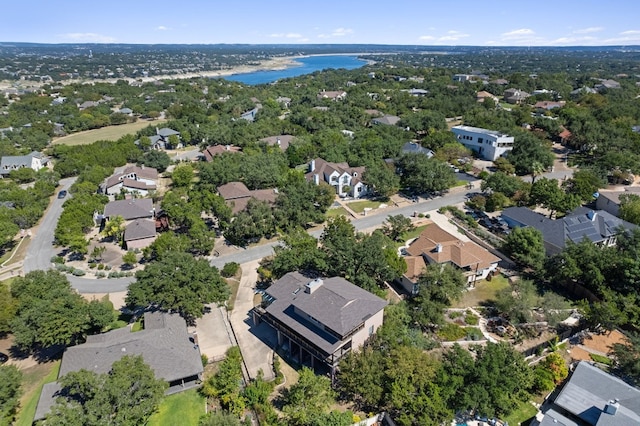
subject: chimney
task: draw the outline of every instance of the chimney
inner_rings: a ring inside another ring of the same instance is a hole
[[[276,142],[279,147],[281,145],[281,141],[279,137],[276,139]]]
[[[620,405],[619,406],[619,401],[616,397],[616,399],[609,401],[609,403],[605,405],[604,411],[606,414],[615,415]]]
[[[442,244],[438,243],[437,242],[435,249],[435,250],[437,253],[441,253],[443,248]]]
[[[309,164],[309,171],[311,172],[315,171],[315,159],[313,159]]]
[[[228,151],[230,150],[230,145],[226,144],[228,145],[225,145],[225,150]]]
[[[323,280],[319,278],[317,278],[305,285],[305,293],[310,294],[311,294],[323,285]]]
[[[594,221],[595,220],[597,216],[597,212],[590,210],[587,214],[588,219],[592,221]]]
[[[314,174],[313,176],[313,180],[315,185],[319,185],[320,181],[319,179],[319,175],[318,174]]]

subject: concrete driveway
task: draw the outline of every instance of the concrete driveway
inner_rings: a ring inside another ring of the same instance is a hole
[[[271,327],[264,323],[254,326],[249,314],[253,307],[254,287],[258,278],[257,269],[260,261],[255,260],[241,265],[242,269],[242,275],[233,311],[230,315],[230,320],[250,378],[257,378],[258,371],[263,370],[265,380],[270,380],[274,378],[272,365],[273,357],[273,349],[276,339],[275,332]]]
[[[228,349],[235,344],[231,328],[227,320],[226,307],[219,307],[215,304],[209,304],[210,311],[201,318],[196,321],[195,332],[196,331],[201,353],[207,356],[210,361],[217,361],[224,358]],[[190,331],[195,331],[191,328]]]

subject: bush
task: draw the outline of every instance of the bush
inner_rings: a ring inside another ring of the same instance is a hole
[[[612,361],[608,357],[596,354],[590,353],[589,355],[592,360],[596,362],[604,364],[609,366],[612,365]]]
[[[282,384],[284,381],[284,376],[281,370],[280,369],[280,361],[279,356],[275,355],[273,361],[273,367],[275,374],[275,384],[278,385]]]
[[[86,272],[80,269],[73,269],[72,274],[75,276],[84,276]]]
[[[102,271],[100,271],[96,273],[96,278],[101,279],[99,278],[104,278],[106,275],[106,273]]]
[[[425,217],[428,219],[431,217],[430,214],[426,214]]]
[[[445,341],[454,341],[462,339],[467,334],[466,330],[459,326],[455,324],[448,323],[443,326],[439,329],[437,333],[438,337]]]
[[[89,266],[90,269],[94,269],[98,266],[94,263],[90,263]]]
[[[64,264],[65,260],[64,261],[64,257],[60,256],[54,256],[51,258],[51,262],[55,264]]]
[[[204,354],[201,354],[201,360],[203,367],[206,367],[209,361],[208,357]]]
[[[480,340],[484,339],[484,336],[479,328],[471,327],[467,327],[463,329],[465,330],[467,340],[477,341]]]
[[[97,269],[99,270],[103,270],[105,269],[105,265],[101,263],[97,265]]]
[[[471,312],[469,311],[467,311],[465,317],[465,323],[469,325],[477,325],[479,321],[479,318]]]
[[[240,267],[240,265],[236,262],[229,262],[224,265],[220,273],[222,276],[228,278],[234,276],[238,271]]]
[[[464,314],[462,312],[458,311],[450,311],[448,315],[450,319],[455,319],[460,317]]]

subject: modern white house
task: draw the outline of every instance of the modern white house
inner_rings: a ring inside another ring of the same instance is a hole
[[[0,159],[0,175],[9,175],[11,171],[17,170],[23,168],[30,168],[37,171],[45,167],[48,161],[47,157],[40,153],[33,150],[30,154],[21,156],[5,156]]]
[[[461,125],[452,127],[451,131],[455,134],[458,141],[479,155],[482,159],[494,161],[498,158],[502,156],[513,148],[514,141],[514,137],[497,131]]]
[[[317,158],[310,161],[308,172],[304,175],[308,181],[312,181],[317,185],[323,180],[335,188],[337,194],[341,197],[347,197],[360,198],[368,193],[368,188],[361,179],[365,169],[364,167],[351,167],[346,163],[330,163],[321,158]]]

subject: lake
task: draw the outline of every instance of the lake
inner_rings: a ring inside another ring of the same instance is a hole
[[[294,77],[319,71],[332,68],[337,69],[341,68],[346,69],[355,69],[363,66],[368,62],[359,59],[355,56],[339,55],[328,55],[326,56],[315,56],[305,57],[294,59],[300,65],[281,70],[259,71],[248,73],[231,75],[222,78],[229,80],[240,82],[251,85],[270,83],[280,79]]]

